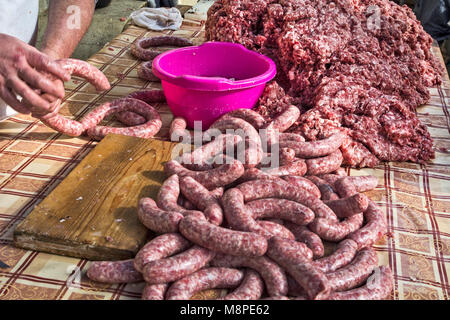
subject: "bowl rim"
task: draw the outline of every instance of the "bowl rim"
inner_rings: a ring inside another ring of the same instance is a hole
[[[183,47],[167,51],[159,55],[153,60],[152,69],[154,74],[163,81],[189,89],[207,91],[225,91],[249,88],[264,84],[273,79],[276,74],[276,66],[274,61],[268,57],[257,52],[247,49],[242,44],[227,42],[206,42],[198,46]],[[262,73],[254,77],[236,81],[221,77],[208,77],[189,75],[183,75],[177,76],[165,70],[161,67],[161,60],[167,56],[175,52],[200,50],[212,46],[217,47],[238,49],[242,50],[243,54],[251,55],[267,64],[266,70]]]

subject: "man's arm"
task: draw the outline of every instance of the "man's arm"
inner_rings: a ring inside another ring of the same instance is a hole
[[[68,58],[73,52],[81,39],[89,28],[95,8],[95,0],[51,0],[49,6],[48,21],[48,25],[42,40],[41,49],[42,52],[55,59]]]

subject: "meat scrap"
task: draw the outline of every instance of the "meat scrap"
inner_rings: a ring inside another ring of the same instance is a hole
[[[274,82],[268,84],[256,109],[268,122],[290,105],[297,105],[302,112],[298,120],[288,131],[302,134],[308,140],[322,139],[344,129],[350,137],[341,147],[344,165],[355,167],[373,167],[381,161],[410,161],[422,163],[434,158],[433,142],[425,125],[420,122],[415,113],[416,108],[429,100],[430,96],[427,88],[441,83],[441,69],[431,52],[432,39],[424,30],[410,9],[387,0],[218,0],[209,10],[206,25],[206,36],[208,41],[225,41],[241,43],[248,48],[272,58],[277,65],[278,74]]]

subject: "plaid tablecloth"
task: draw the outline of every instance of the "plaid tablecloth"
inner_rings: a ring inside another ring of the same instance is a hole
[[[85,275],[89,261],[19,249],[13,246],[12,236],[15,226],[44,198],[50,193],[96,144],[86,138],[72,138],[55,132],[29,116],[19,115],[0,122],[0,258],[7,266],[0,267],[0,299],[139,299],[144,284],[103,285],[90,281]],[[348,170],[351,175],[376,175],[379,179],[379,186],[368,194],[386,213],[389,234],[375,245],[379,258],[379,264],[390,265],[395,275],[394,289],[391,299],[449,299],[450,251],[450,120],[449,110],[450,82],[447,75],[441,87],[431,89],[432,98],[427,106],[418,109],[419,118],[427,124],[435,142],[436,159],[425,165],[406,163],[384,163],[374,169]],[[92,86],[81,79],[75,79],[66,84],[66,95],[64,105],[61,111],[66,116],[79,119],[97,105],[145,88],[160,88],[160,84],[142,81],[137,77],[136,68],[140,63],[129,52],[130,45],[137,37],[156,34],[138,27],[130,26],[88,61],[104,72],[111,83],[111,90],[97,94]],[[193,21],[185,20],[181,30],[166,33],[192,38],[195,43],[202,43],[204,36],[203,25]],[[165,138],[172,116],[167,106],[162,104],[156,106],[161,114],[164,125],[157,137]],[[437,45],[433,51],[443,61]]]

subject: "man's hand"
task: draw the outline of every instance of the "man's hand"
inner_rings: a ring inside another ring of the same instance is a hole
[[[35,114],[46,114],[54,111],[54,105],[48,100],[54,100],[64,97],[64,88],[61,82],[70,80],[70,75],[52,59],[35,48],[15,38],[4,34],[0,34],[0,77],[0,97],[9,105],[18,112],[27,114],[31,112]],[[22,97],[23,103],[17,99],[16,94]],[[45,74],[55,75],[55,79],[52,79]],[[38,93],[46,94],[47,99]]]

